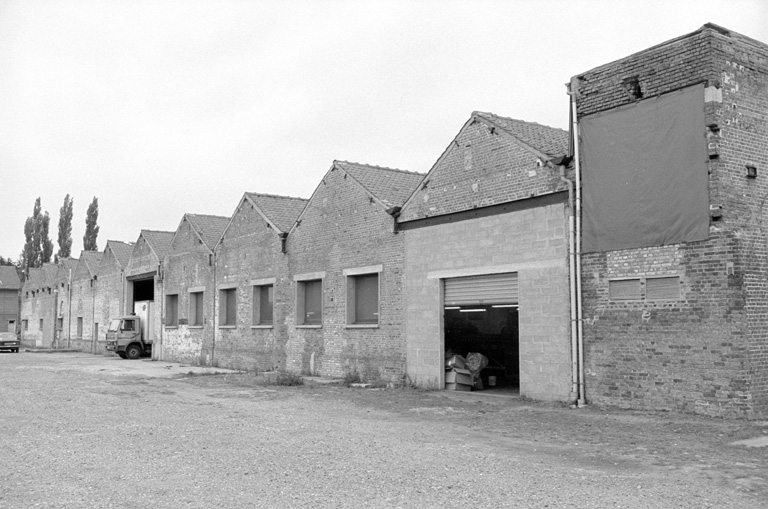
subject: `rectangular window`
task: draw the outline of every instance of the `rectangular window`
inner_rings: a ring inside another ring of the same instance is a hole
[[[166,295],[165,310],[165,327],[174,327],[178,326],[178,294],[172,294]]]
[[[63,317],[61,317],[57,319],[57,329],[58,331],[62,331],[63,329]]]
[[[347,324],[378,324],[379,320],[379,274],[377,273],[347,276]]]
[[[22,321],[22,327],[24,331],[28,331],[28,321],[29,320],[25,319],[23,320]]]
[[[673,277],[668,277],[650,278],[646,279],[646,300],[675,300],[680,298],[680,276],[675,276]]]
[[[219,318],[221,326],[236,326],[236,288],[229,288],[220,290]]]
[[[44,327],[44,319],[39,319],[39,330],[42,331]]]
[[[252,311],[253,319],[253,325],[273,325],[274,285],[270,284],[264,285],[257,285],[253,286],[253,307]]]
[[[78,316],[77,321],[76,334],[78,338],[82,339],[83,335],[83,318]]]
[[[297,317],[299,325],[322,325],[322,279],[297,281],[297,307],[298,315]]]
[[[99,327],[99,323],[97,322],[95,323],[94,324],[94,339],[98,341]]]
[[[637,300],[641,299],[641,292],[640,279],[626,279],[624,280],[615,280],[609,281],[609,296],[610,300]]]
[[[189,326],[204,326],[204,312],[203,308],[204,298],[204,292],[190,292],[189,311]]]

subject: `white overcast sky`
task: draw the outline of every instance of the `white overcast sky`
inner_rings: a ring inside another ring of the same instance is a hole
[[[57,251],[58,211],[67,192],[74,197],[73,256],[82,250],[86,208],[95,195],[99,200],[99,249],[109,240],[136,241],[141,229],[175,230],[185,212],[231,216],[244,191],[309,197],[335,158],[426,173],[475,109],[567,129],[568,107],[564,84],[574,75],[695,30],[708,21],[768,43],[768,2],[764,0],[676,0],[340,1],[70,1],[0,0],[0,255],[17,259],[24,243],[23,226],[38,196],[51,216],[50,235]]]

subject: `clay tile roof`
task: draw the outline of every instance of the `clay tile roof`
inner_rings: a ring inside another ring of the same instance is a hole
[[[121,268],[125,268],[129,261],[132,252],[133,244],[123,242],[119,241],[108,241],[107,246],[111,249]]]
[[[95,251],[82,251],[81,255],[81,259],[85,262],[87,268],[91,276],[97,275],[99,266],[103,253]]]
[[[389,207],[402,206],[425,177],[424,174],[377,166],[343,161],[335,161],[334,164],[345,171],[361,184],[370,193]]]
[[[491,113],[479,112],[474,112],[473,115],[478,116],[488,121],[502,129],[515,138],[535,149],[549,156],[554,157],[568,154],[569,148],[569,135],[568,131],[543,125],[536,123],[523,121],[499,116]]]
[[[282,232],[286,232],[290,230],[307,204],[308,200],[301,198],[255,193],[245,193],[248,197],[275,226]]]
[[[221,216],[190,214],[185,214],[190,223],[197,231],[200,236],[207,247],[212,250],[221,237],[231,218]]]
[[[28,270],[28,274],[25,282],[25,286],[29,285],[33,287],[42,287],[44,280],[44,274],[41,268],[36,268],[30,267]]]
[[[0,266],[0,289],[5,290],[18,290],[21,286],[16,267],[12,266]]]
[[[69,257],[65,258],[60,258],[59,261],[60,266],[65,270],[69,270],[69,269],[73,270],[77,267],[78,259]]]
[[[42,267],[44,282],[46,286],[56,286],[56,277],[58,270],[58,265],[51,263],[44,263]]]
[[[170,249],[171,242],[175,232],[148,230],[142,230],[141,234],[154,251],[157,256],[159,261],[162,261],[165,257]]]

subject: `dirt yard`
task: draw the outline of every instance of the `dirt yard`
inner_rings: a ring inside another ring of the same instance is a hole
[[[271,386],[263,377],[145,360],[133,361],[75,353],[0,354],[1,405],[0,507],[483,507],[745,507],[768,507],[768,448],[734,444],[741,440],[768,437],[768,422],[727,421],[702,417],[587,408],[577,409],[479,393],[426,392],[409,389],[370,389],[311,383],[293,387]]]

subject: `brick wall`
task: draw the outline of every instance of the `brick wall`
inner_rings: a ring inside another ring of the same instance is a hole
[[[539,167],[536,162],[537,156],[513,142],[505,135],[496,131],[492,133],[486,125],[478,121],[470,121],[443,155],[438,163],[440,171],[431,173],[426,179],[426,186],[421,186],[402,213],[399,220],[404,221],[440,215],[522,199],[566,188],[555,171]]]
[[[110,248],[106,248],[99,269],[97,283],[96,319],[99,324],[98,337],[98,353],[105,353],[106,333],[110,319],[123,315],[123,300],[125,281],[123,271]]]
[[[213,345],[214,335],[213,306],[214,294],[212,253],[199,239],[186,217],[179,226],[171,244],[170,250],[163,262],[163,305],[155,304],[155,313],[160,315],[163,324],[162,355],[164,360],[197,365],[210,365],[213,361]],[[203,325],[199,326],[190,324],[190,290],[203,291]],[[167,296],[173,294],[178,296],[178,322],[175,326],[167,323],[163,312]],[[158,303],[161,297],[157,294],[154,301]]]
[[[405,347],[403,315],[403,235],[393,232],[394,219],[341,169],[333,169],[327,173],[307,206],[300,223],[289,236],[287,242],[291,278],[285,318],[289,337],[286,347],[288,369],[308,373],[313,368],[318,375],[341,377],[355,370],[367,380],[398,380],[405,374]],[[343,269],[382,265],[383,269],[379,276],[380,294],[379,325],[374,328],[355,328],[346,326],[346,280]],[[295,296],[297,284],[292,276],[325,271],[323,282],[323,322],[320,328],[304,328],[296,324]]]
[[[764,414],[768,406],[766,390],[768,352],[765,333],[768,308],[765,289],[766,269],[765,237],[762,225],[766,218],[763,203],[768,193],[764,178],[747,179],[745,167],[749,162],[765,168],[766,162],[766,61],[766,47],[741,36],[706,27],[700,31],[577,76],[579,117],[635,101],[627,84],[634,81],[645,98],[702,82],[708,86],[704,107],[707,122],[700,130],[708,139],[710,160],[701,169],[710,173],[710,205],[722,208],[722,217],[712,221],[708,241],[661,247],[585,255],[583,261],[585,336],[588,399],[593,402],[636,408],[668,409],[722,416],[752,416]],[[644,289],[648,276],[679,276],[681,297],[665,301],[649,301],[644,295],[633,301],[610,300],[608,293],[610,279],[638,278]]]
[[[93,325],[95,321],[96,304],[97,280],[93,280],[82,256],[76,270],[73,272],[71,298],[71,332],[70,347],[93,353],[96,353],[96,346],[93,342]],[[78,335],[78,322],[81,318],[82,330]]]
[[[233,216],[232,221],[216,251],[216,287],[235,285],[237,296],[237,325],[230,327],[216,327],[216,365],[245,370],[267,371],[286,368],[287,314],[294,297],[288,266],[288,255],[281,252],[281,242],[278,235],[252,206],[249,201],[244,200]],[[252,281],[269,279],[274,278],[274,294],[273,325],[269,327],[254,327],[252,314],[253,298],[253,288]],[[220,303],[217,298],[217,317]]]

